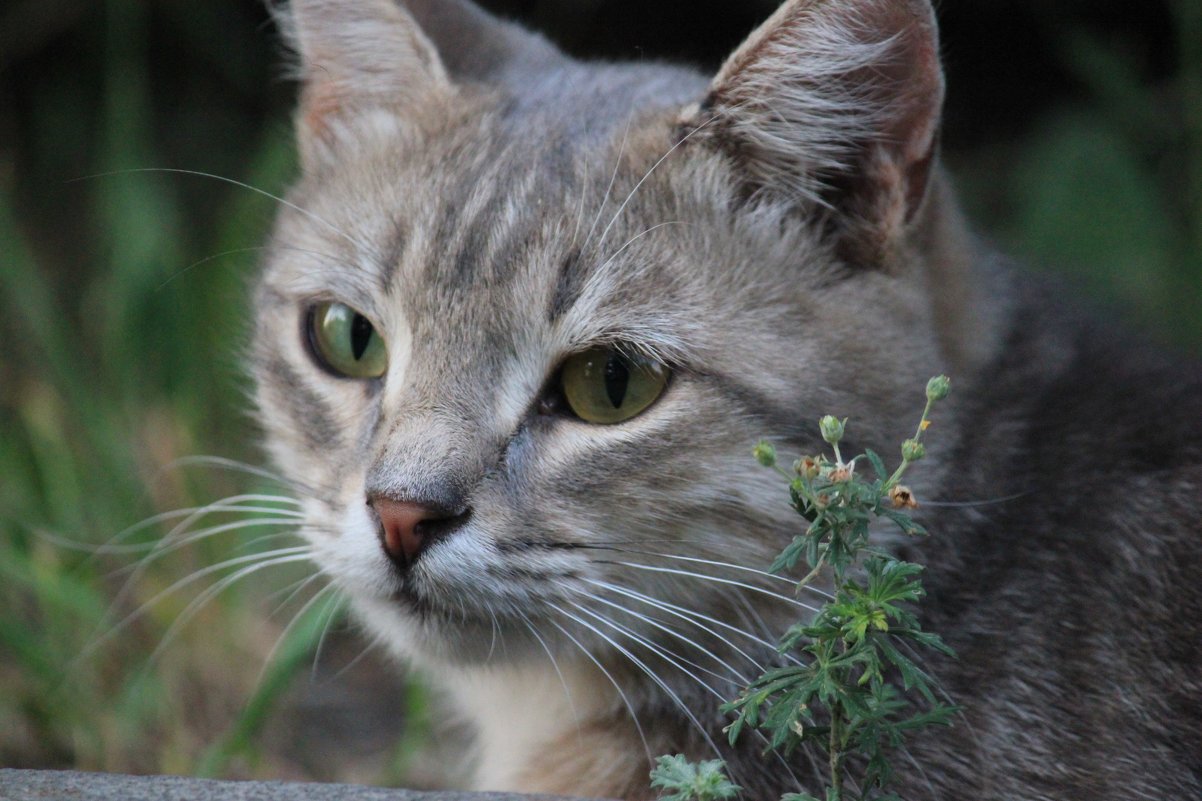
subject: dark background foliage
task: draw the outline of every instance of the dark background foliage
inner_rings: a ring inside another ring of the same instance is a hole
[[[149,516],[270,485],[236,472],[165,468],[181,457],[203,452],[258,463],[236,356],[249,314],[243,292],[273,210],[271,200],[232,181],[279,194],[294,171],[289,115],[296,88],[282,77],[283,53],[264,3],[254,0],[5,0],[0,10],[0,594],[0,764],[242,775],[293,775],[427,783],[438,767],[420,770],[425,699],[417,687],[392,686],[383,704],[367,690],[382,672],[370,658],[348,670],[358,647],[335,634],[323,660],[311,656],[328,620],[296,600],[281,619],[268,616],[261,600],[287,578],[238,583],[201,610],[148,660],[195,593],[218,577],[156,597],[180,578],[256,545],[266,528],[240,528],[148,565],[123,596],[117,594],[136,555],[90,555],[71,544],[100,543]],[[948,163],[982,232],[1039,269],[1054,264],[1077,291],[1155,337],[1195,351],[1202,339],[1202,0],[946,0],[939,7],[950,90],[944,139]],[[489,0],[488,7],[542,29],[574,55],[683,60],[711,70],[775,4],[769,0]],[[161,526],[131,535],[153,541]],[[230,180],[159,170],[190,170]],[[290,612],[301,622],[284,632]],[[141,607],[129,625],[115,623]]]

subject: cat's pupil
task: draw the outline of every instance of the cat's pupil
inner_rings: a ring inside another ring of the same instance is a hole
[[[351,324],[351,345],[353,355],[356,361],[361,359],[369,344],[374,331],[373,326],[367,318],[360,314],[355,314]]]
[[[605,388],[607,396],[615,409],[620,408],[625,397],[630,377],[629,369],[623,357],[616,353],[611,353],[606,363],[604,373]]]

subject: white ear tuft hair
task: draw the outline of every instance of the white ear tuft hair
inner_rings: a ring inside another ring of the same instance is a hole
[[[766,194],[802,205],[824,206],[835,211],[836,222],[853,236],[873,240],[857,244],[857,258],[870,258],[912,218],[923,201],[935,151],[944,89],[933,10],[928,0],[789,0],[730,57],[715,79],[698,121],[713,117],[706,136],[733,156],[752,195]]]

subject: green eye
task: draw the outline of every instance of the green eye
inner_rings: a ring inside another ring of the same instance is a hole
[[[326,368],[341,376],[364,379],[377,378],[383,375],[387,368],[387,352],[383,341],[370,321],[364,316],[353,309],[341,303],[324,303],[313,306],[308,316],[308,335],[314,353]]]
[[[646,358],[625,355],[612,348],[594,348],[570,357],[563,366],[561,377],[562,392],[571,410],[584,421],[599,424],[613,424],[631,419],[646,409],[661,395],[667,384],[668,371],[662,364]]]

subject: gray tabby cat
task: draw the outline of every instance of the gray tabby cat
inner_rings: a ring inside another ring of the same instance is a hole
[[[815,421],[824,412],[850,416],[856,445],[891,453],[908,432],[926,377],[946,371],[958,384],[917,478],[919,498],[996,502],[947,506],[927,515],[931,541],[884,543],[928,565],[926,627],[943,634],[961,658],[930,665],[964,712],[953,727],[911,739],[900,788],[906,798],[984,799],[1202,798],[1202,373],[1122,343],[1007,267],[969,234],[936,158],[943,82],[929,0],[788,0],[710,79],[662,64],[581,64],[540,38],[457,0],[294,0],[286,16],[304,80],[297,128],[304,172],[282,209],[260,287],[253,361],[271,455],[304,495],[312,556],[378,640],[430,676],[479,728],[477,787],[645,799],[651,754],[722,755],[751,800],[818,785],[823,765],[812,755],[765,759],[754,736],[728,748],[717,706],[774,659],[769,641],[804,612],[786,584],[759,572],[800,526],[778,486],[748,455],[764,434],[796,454],[820,451]]]

